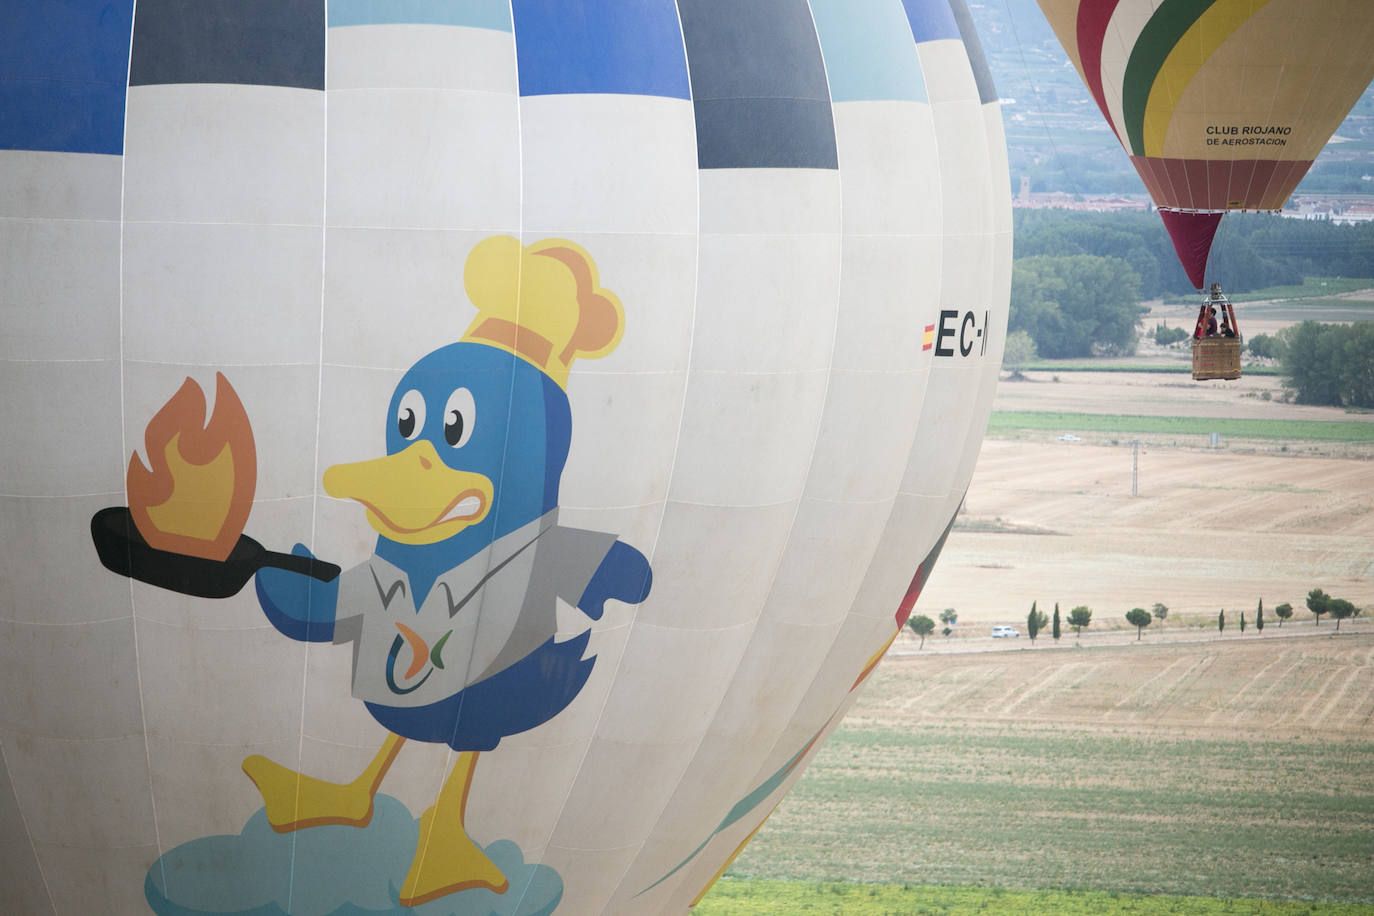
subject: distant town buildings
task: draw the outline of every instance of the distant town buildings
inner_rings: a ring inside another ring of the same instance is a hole
[[[1147,195],[1083,195],[1059,191],[1034,193],[1030,191],[1030,176],[1021,176],[1019,192],[1013,200],[1013,207],[1029,209],[1058,209],[1099,212],[1111,212],[1129,210],[1147,210],[1150,206]]]
[[[1351,225],[1374,222],[1374,201],[1368,197],[1337,196],[1319,197],[1305,195],[1301,197],[1296,196],[1290,200],[1281,215],[1287,218],[1322,221],[1328,221],[1338,225]]]
[[[1149,210],[1154,208],[1146,195],[1096,195],[1074,194],[1062,191],[1044,192],[1032,192],[1030,176],[1021,176],[1019,190],[1013,199],[1013,207],[1028,209],[1057,209],[1092,212],[1111,212],[1137,210]],[[1294,196],[1279,214],[1286,218],[1325,221],[1338,225],[1352,225],[1374,222],[1374,195],[1347,195],[1312,195]]]

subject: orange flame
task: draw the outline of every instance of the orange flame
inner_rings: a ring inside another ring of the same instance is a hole
[[[237,394],[222,374],[217,373],[215,408],[209,422],[205,424],[206,402],[202,388],[190,377],[150,421],[145,432],[145,449],[153,468],[147,468],[137,453],[131,456],[126,481],[130,513],[140,533],[151,546],[165,551],[224,560],[238,542],[251,508],[256,482],[256,456],[251,424]]]

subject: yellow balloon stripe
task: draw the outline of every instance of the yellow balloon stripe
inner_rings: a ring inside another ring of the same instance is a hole
[[[1270,0],[1217,0],[1185,33],[1170,52],[1155,78],[1148,97],[1143,123],[1144,156],[1162,157],[1166,134],[1176,106],[1191,81],[1207,60],[1233,33]]]

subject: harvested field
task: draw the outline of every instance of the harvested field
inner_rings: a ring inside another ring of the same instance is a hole
[[[1286,601],[1295,607],[1294,623],[1312,625],[1304,604],[1306,593],[1316,587],[1365,607],[1374,604],[1374,463],[1364,460],[1279,456],[1229,451],[1209,453],[1155,446],[1140,449],[1137,497],[1131,497],[1132,449],[1125,447],[987,440],[961,518],[917,604],[917,611],[936,619],[942,608],[954,607],[960,614],[959,632],[986,636],[986,623],[1023,625],[1032,600],[1048,613],[1058,601],[1063,612],[1082,604],[1095,609],[1094,627],[1122,626],[1125,611],[1162,602],[1171,609],[1167,624],[1212,622],[1223,607],[1236,624],[1242,610],[1252,622],[1258,601],[1263,598],[1273,627],[1272,607]]]
[[[1277,640],[1221,640],[1164,646],[929,654],[885,661],[854,711],[730,872],[740,877],[1108,890],[1130,893],[1322,899],[1374,903],[1374,635],[1328,636]]]
[[[1114,645],[1075,644],[1071,633],[1057,648],[1046,638],[1035,648],[978,653],[943,652],[888,658],[845,723],[856,728],[907,732],[922,726],[995,728],[1008,725],[1093,734],[1307,741],[1360,741],[1374,746],[1374,632],[1336,632],[1329,622],[1320,636],[1309,623],[1298,637],[1222,637],[1158,643],[1128,641]]]
[[[916,611],[936,619],[944,607],[959,611],[959,634],[987,635],[985,624],[1004,623],[1022,626],[1033,599],[1044,611],[1086,605],[1095,610],[1093,628],[1125,627],[1124,611],[1161,602],[1172,608],[1167,624],[1212,622],[1223,607],[1235,624],[1243,610],[1251,621],[1261,597],[1270,613],[1279,602],[1295,605],[1295,622],[1312,625],[1303,601],[1315,586],[1364,607],[1374,606],[1374,444],[1302,439],[1221,440],[1214,449],[1205,435],[1078,433],[1079,441],[1060,441],[1060,430],[1026,430],[985,440],[960,520],[918,602]],[[1073,373],[1057,383],[1031,372],[1029,381],[1000,384],[994,411],[1293,420],[1374,425],[1374,414],[1280,403],[1280,380],[1270,377],[1206,383],[1146,373]],[[1133,461],[1138,495],[1132,497]],[[1134,456],[1132,440],[1143,443]]]
[[[1283,403],[1282,376],[1244,376],[1238,380],[1201,382],[1192,380],[1188,352],[1171,352],[1156,358],[1161,362],[1177,362],[1178,374],[1150,372],[1077,372],[1059,374],[1032,370],[1025,373],[1025,380],[1003,380],[998,387],[993,409],[999,411],[1033,410],[1051,412],[1097,414],[1130,414],[1167,417],[1207,417],[1294,420],[1336,420],[1374,423],[1374,413],[1347,413],[1343,409]]]
[[[1374,909],[1374,446],[1299,436],[1240,439],[1099,430],[1061,441],[1061,431],[1012,425],[986,440],[961,515],[915,608],[935,620],[944,607],[959,612],[953,636],[900,637],[850,715],[728,874],[734,878],[1039,889],[1086,889],[1123,894],[1343,901]],[[994,411],[1374,424],[1374,414],[1285,404],[1279,378],[1249,376],[1236,382],[1192,383],[1184,354],[1157,351],[1144,358],[1177,365],[1178,373],[1039,373],[999,386]],[[1088,605],[1095,615],[1080,638],[1065,624],[1062,640],[991,639],[992,624],[1024,625],[1033,600],[1044,613]],[[1361,618],[1315,622],[1304,597],[1315,586],[1364,608]],[[1170,610],[1138,639],[1124,613],[1157,602]],[[1294,617],[1279,628],[1274,606],[1292,603]],[[1133,440],[1138,440],[1137,495],[1132,495]],[[1266,628],[1254,628],[1256,605],[1263,598]],[[1271,333],[1288,320],[1246,329]],[[1202,913],[1206,900],[1175,912]],[[909,911],[930,913],[922,896]]]

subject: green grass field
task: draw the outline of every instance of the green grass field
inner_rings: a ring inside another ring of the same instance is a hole
[[[693,913],[697,916],[778,916],[782,914],[828,914],[832,916],[983,916],[987,914],[1055,914],[1059,916],[1093,916],[1100,914],[1128,914],[1132,916],[1369,916],[1374,907],[1356,904],[1172,895],[1143,895],[1090,891],[1041,891],[959,886],[905,885],[869,885],[845,883],[738,879],[727,877],[720,880]]]
[[[1362,442],[1374,442],[1374,423],[1344,420],[1336,421],[1183,417],[1165,417],[1023,411],[994,411],[989,418],[988,434],[1005,433],[1017,430],[1099,432],[1124,434],[1206,435],[1214,432],[1230,438],[1277,438],[1281,439]]]
[[[1374,673],[1369,635],[1237,641],[953,654],[909,659],[880,666],[855,708],[751,843],[695,911],[706,916],[769,914],[1108,914],[1374,914]]]
[[[1262,319],[1292,321],[1311,320],[1326,323],[1349,323],[1374,320],[1374,302],[1318,297],[1318,298],[1249,304],[1237,313],[1237,321],[1242,324],[1247,319]]]
[[[1274,299],[1297,300],[1311,298],[1328,297],[1374,287],[1374,278],[1347,278],[1307,277],[1302,284],[1274,286],[1248,292],[1228,295],[1234,303],[1240,303]],[[1185,297],[1166,297],[1166,304],[1198,304],[1197,294]]]
[[[1303,897],[1374,905],[1374,797],[1368,786],[1374,747],[1367,743],[1286,742],[1144,736],[1103,732],[921,727],[911,732],[846,726],[836,733],[785,802],[732,868],[733,876],[778,879],[1095,890],[1136,894],[1162,893],[1228,897]]]

